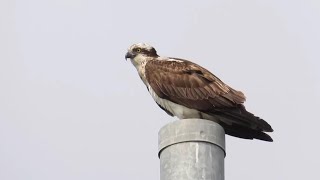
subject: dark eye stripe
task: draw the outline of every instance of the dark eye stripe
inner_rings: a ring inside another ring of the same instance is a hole
[[[150,50],[142,48],[137,47],[132,50],[133,52],[145,54],[149,56],[157,56],[157,54],[155,50],[156,49],[150,49]],[[140,48],[140,52],[138,51]]]
[[[148,54],[149,52],[149,51],[145,49],[141,49],[141,52],[145,54]]]

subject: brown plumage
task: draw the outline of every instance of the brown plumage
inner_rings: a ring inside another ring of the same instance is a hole
[[[141,48],[144,50],[135,54],[139,54],[146,55],[135,59],[136,55],[132,58],[136,62],[143,62],[141,66],[137,67],[140,77],[144,80],[147,87],[152,89],[158,97],[154,98],[160,107],[171,115],[175,115],[173,112],[167,109],[156,98],[164,99],[187,108],[199,111],[201,119],[205,115],[211,117],[221,125],[223,126],[227,134],[238,137],[248,139],[258,139],[268,141],[272,141],[272,138],[263,132],[272,132],[273,130],[267,122],[255,116],[246,110],[243,104],[246,99],[242,92],[235,90],[224,83],[217,77],[204,68],[192,62],[186,60],[175,58],[160,58],[154,49],[155,48]]]

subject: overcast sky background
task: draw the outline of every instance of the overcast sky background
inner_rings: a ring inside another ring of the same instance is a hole
[[[276,132],[270,134],[275,139],[273,143],[237,139],[227,136],[227,155],[225,159],[225,172],[226,180],[238,179],[255,180],[284,180],[317,179],[320,163],[319,153],[320,71],[320,2],[316,0],[200,0],[157,1],[139,0],[132,1],[82,0],[0,0],[0,180],[84,180],[127,179],[136,180],[159,179],[159,161],[157,155],[157,133],[160,128],[173,120],[154,103],[130,62],[125,61],[124,56],[128,47],[133,43],[145,42],[154,46],[160,55],[184,58],[191,60],[207,68],[229,85],[244,92],[247,97],[246,107],[250,111],[268,121]]]

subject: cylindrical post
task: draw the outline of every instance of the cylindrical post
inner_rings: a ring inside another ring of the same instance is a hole
[[[160,180],[224,180],[224,169],[225,147],[225,133],[223,128],[215,122],[201,119],[185,119],[181,120],[178,120],[168,124],[161,128],[159,132],[159,151],[158,155],[160,159]]]

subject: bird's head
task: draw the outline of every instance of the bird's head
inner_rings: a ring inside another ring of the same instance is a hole
[[[130,58],[132,60],[136,58],[137,57],[158,57],[156,50],[151,46],[147,44],[143,43],[136,43],[138,44],[133,44],[133,45],[129,47],[128,51],[125,56],[125,60],[126,59]]]

